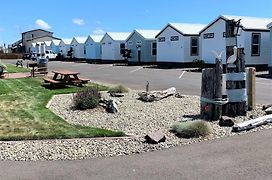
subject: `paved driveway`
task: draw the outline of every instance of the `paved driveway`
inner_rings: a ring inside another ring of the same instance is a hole
[[[185,72],[184,69],[164,69],[144,68],[140,66],[114,66],[110,64],[105,64],[101,65],[95,64],[78,63],[68,62],[60,62],[56,61],[54,62],[50,62],[49,65],[50,69],[58,69],[62,68],[75,70],[81,72],[82,75],[96,81],[113,84],[117,83],[121,83],[126,85],[131,88],[144,90],[145,88],[146,81],[149,81],[151,90],[155,90],[164,89],[171,87],[176,87],[178,91],[184,94],[191,95],[196,95],[200,96],[201,92],[201,73]],[[257,103],[268,104],[272,103],[272,79],[257,78],[256,83],[256,95]]]

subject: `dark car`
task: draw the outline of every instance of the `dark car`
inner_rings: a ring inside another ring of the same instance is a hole
[[[24,60],[28,59],[29,61],[31,58],[31,54],[29,53],[24,53],[22,59]]]

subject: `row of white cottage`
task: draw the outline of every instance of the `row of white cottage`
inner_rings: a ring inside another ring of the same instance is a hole
[[[56,53],[61,52],[66,58],[68,50],[73,49],[73,57],[80,59],[110,61],[123,60],[121,53],[124,49],[130,49],[132,57],[128,59],[130,63],[145,63],[172,64],[187,64],[196,59],[201,59],[210,64],[214,64],[215,57],[212,51],[223,52],[222,57],[224,64],[227,57],[231,52],[233,47],[227,45],[225,34],[225,29],[227,20],[240,20],[242,29],[237,39],[237,46],[245,48],[246,60],[246,65],[253,66],[267,66],[270,61],[270,30],[268,24],[272,22],[272,19],[222,15],[207,25],[201,24],[169,23],[161,30],[135,30],[131,33],[125,32],[108,32],[104,35],[91,35],[87,37],[75,37],[71,39],[54,40],[50,42],[45,42],[47,47]]]

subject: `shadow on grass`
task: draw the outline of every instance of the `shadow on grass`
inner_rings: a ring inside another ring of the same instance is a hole
[[[55,86],[48,84],[42,84],[41,86],[45,88],[46,89],[50,90],[63,89],[67,89],[71,87],[64,85],[53,85]]]

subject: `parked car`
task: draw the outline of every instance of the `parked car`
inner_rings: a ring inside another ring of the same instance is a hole
[[[45,52],[45,56],[48,60],[51,59],[56,59],[57,55],[58,54],[56,54],[51,50],[46,50]]]

